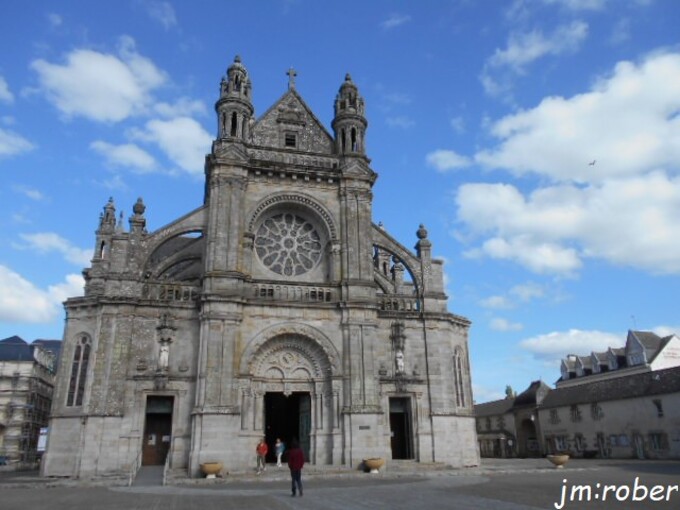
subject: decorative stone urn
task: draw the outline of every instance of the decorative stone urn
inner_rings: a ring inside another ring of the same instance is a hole
[[[385,462],[383,458],[368,458],[363,460],[365,467],[368,469],[370,473],[379,473],[379,469],[383,466]]]
[[[213,479],[222,471],[223,465],[221,462],[206,462],[200,464],[201,472],[209,479]]]
[[[553,455],[547,455],[546,457],[555,467],[555,468],[559,469],[563,468],[570,458],[569,454],[555,454]]]

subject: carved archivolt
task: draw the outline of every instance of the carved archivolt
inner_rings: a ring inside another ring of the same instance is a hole
[[[338,374],[340,365],[340,356],[331,341],[320,331],[308,325],[292,323],[284,323],[266,329],[258,334],[247,346],[242,356],[240,366],[240,372],[245,375],[274,379],[322,379]]]
[[[263,212],[278,205],[288,203],[297,205],[312,211],[323,221],[330,235],[331,240],[337,240],[337,230],[330,213],[322,206],[311,197],[300,193],[293,194],[289,193],[284,193],[271,196],[263,200],[257,207],[251,216],[248,226],[248,231],[252,233],[258,220]]]

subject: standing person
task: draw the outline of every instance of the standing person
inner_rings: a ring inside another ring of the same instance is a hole
[[[279,439],[281,438],[277,438],[275,444],[275,452],[277,460],[277,467],[282,467],[282,463],[281,461],[282,455],[285,450],[285,443],[284,443]]]
[[[256,446],[257,466],[257,474],[259,475],[262,471],[266,471],[266,467],[265,458],[268,451],[268,447],[265,441],[264,436]]]
[[[292,489],[292,496],[296,497],[296,489],[299,489],[300,498],[303,496],[303,490],[301,478],[302,469],[304,465],[304,454],[299,445],[296,439],[291,442],[291,447],[288,452],[288,465],[291,473]]]

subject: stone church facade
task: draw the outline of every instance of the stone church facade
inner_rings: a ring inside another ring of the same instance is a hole
[[[85,270],[85,296],[68,299],[60,375],[54,396],[47,451],[42,466],[44,475],[80,477],[123,476],[146,464],[165,464],[198,477],[202,462],[220,461],[229,472],[252,468],[257,439],[298,439],[310,463],[356,467],[367,457],[446,463],[455,467],[479,464],[473,411],[468,355],[468,319],[448,312],[441,261],[433,258],[426,228],[419,226],[414,253],[372,221],[372,187],[378,175],[370,167],[364,143],[367,124],[362,96],[348,74],[336,97],[331,136],[297,92],[292,69],[287,92],[257,120],[251,100],[252,84],[238,56],[223,77],[217,102],[217,136],[205,161],[205,196],[203,205],[154,232],[147,231],[142,199],[134,205],[127,230],[117,218],[113,199],[104,208],[96,234],[96,248],[91,267]]]

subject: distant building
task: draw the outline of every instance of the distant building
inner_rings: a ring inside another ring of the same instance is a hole
[[[546,452],[568,451],[574,456],[591,456],[621,458],[680,458],[680,339],[675,335],[661,337],[651,332],[628,331],[625,348],[610,348],[603,352],[594,352],[587,356],[571,355],[561,361],[561,378],[557,381],[555,389],[544,400],[539,410],[539,420],[541,424]]]
[[[543,454],[540,430],[540,424],[538,420],[538,408],[551,390],[548,385],[539,380],[532,382],[528,388],[517,396],[509,396],[504,399],[475,405],[475,413],[480,453],[481,457],[537,457]]]
[[[60,351],[61,341],[55,340],[37,340],[30,344],[16,335],[0,341],[0,464],[6,464],[16,467],[20,467],[33,464],[38,456],[38,443],[40,429],[47,426],[54,384],[56,364]]]
[[[535,382],[519,396],[476,405],[475,411],[481,455],[485,457],[528,456],[566,451],[577,457],[680,459],[680,339],[675,335],[661,337],[651,332],[629,331],[624,348],[610,348],[603,352],[594,352],[587,356],[570,355],[561,361],[561,376],[553,390],[543,383]],[[516,445],[515,449],[507,447],[511,440]]]

